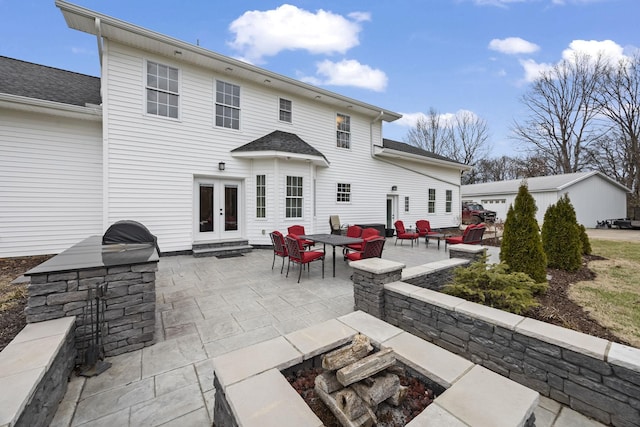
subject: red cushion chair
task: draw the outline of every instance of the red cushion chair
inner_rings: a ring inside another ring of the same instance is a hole
[[[321,260],[322,262],[322,276],[324,279],[324,266],[325,252],[322,250],[312,250],[304,251],[303,240],[294,235],[286,235],[285,240],[289,259],[286,277],[288,277],[290,262],[299,263],[299,271],[298,284],[300,281],[303,265],[308,264],[314,261]]]
[[[274,253],[272,265],[272,269],[274,268],[276,256],[282,257],[282,264],[280,273],[282,273],[284,265],[284,258],[288,257],[288,253],[284,237],[279,231],[273,231],[270,235],[273,246]]]
[[[445,251],[448,244],[481,244],[486,227],[484,223],[481,223],[476,225],[471,224],[466,228],[461,236],[456,236],[445,238]]]
[[[351,261],[355,261],[363,259],[372,258],[376,257],[380,259],[386,239],[380,236],[375,236],[369,238],[363,242],[363,247],[362,251],[350,252],[345,257]]]
[[[304,235],[306,234],[304,226],[300,225],[295,225],[288,227],[288,234],[297,236]],[[310,247],[315,245],[315,242],[309,240],[303,239],[302,238],[303,246],[306,250]]]
[[[347,251],[346,249],[354,251],[362,251],[363,249],[364,241],[375,237],[380,237],[379,231],[374,228],[366,228],[362,230],[360,237],[363,241],[362,243],[356,243],[347,245],[345,249],[345,255]]]
[[[401,240],[401,246],[403,240],[411,240],[412,247],[414,240],[418,240],[419,234],[416,232],[407,232],[404,226],[403,221],[399,220],[394,223],[396,231],[396,240],[394,245],[396,245],[398,240]]]
[[[440,234],[437,232],[432,230],[430,226],[430,222],[427,220],[420,220],[416,221],[416,230],[418,233],[420,238],[421,237],[425,237],[431,234]]]

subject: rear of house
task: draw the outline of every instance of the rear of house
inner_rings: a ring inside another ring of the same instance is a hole
[[[20,157],[28,174],[41,176],[32,186],[47,180],[63,194],[49,193],[41,188],[25,191],[29,183],[0,189],[0,200],[14,200],[12,211],[0,206],[0,212],[16,219],[11,225],[1,225],[0,257],[44,253],[57,253],[90,234],[102,234],[111,223],[124,219],[142,222],[156,237],[163,253],[190,251],[195,244],[243,240],[254,245],[270,245],[269,232],[276,229],[285,232],[289,225],[303,224],[309,232],[329,232],[329,215],[339,215],[342,223],[382,223],[389,227],[399,218],[409,225],[425,217],[436,227],[455,226],[459,220],[460,173],[468,167],[397,141],[382,140],[383,123],[399,119],[399,114],[307,84],[62,1],[56,1],[70,27],[97,36],[101,55],[100,107],[86,101],[64,126],[60,119],[46,121],[14,107],[15,122],[23,122],[20,128],[10,132],[11,123],[0,122],[0,151]],[[47,212],[54,217],[40,223],[25,213],[32,211]],[[61,100],[50,104],[51,114],[68,107]],[[27,247],[22,242],[38,233],[37,244]],[[16,181],[20,172],[11,169],[6,179]],[[69,208],[55,216],[57,203]],[[19,98],[26,103],[33,101],[27,93]],[[56,229],[61,233],[47,236],[46,229]],[[42,152],[40,157],[29,155],[34,150]],[[33,133],[39,126],[43,133]]]

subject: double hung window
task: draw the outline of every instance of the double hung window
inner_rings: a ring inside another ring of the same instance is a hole
[[[178,118],[179,108],[179,69],[151,61],[147,61],[146,86],[146,110],[147,114],[173,118]]]
[[[239,130],[240,112],[240,86],[222,81],[218,80],[216,83],[215,126]]]
[[[337,147],[349,149],[350,147],[351,134],[350,125],[350,116],[338,113],[336,117],[337,139]]]
[[[428,190],[428,213],[435,213],[436,192],[436,190],[431,188],[429,189]]]
[[[302,218],[303,190],[303,177],[291,176],[286,176],[286,194],[285,217],[288,218]]]

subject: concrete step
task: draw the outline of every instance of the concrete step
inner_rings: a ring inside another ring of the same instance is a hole
[[[195,245],[192,250],[194,257],[200,257],[223,256],[232,256],[237,254],[241,254],[251,252],[253,248],[251,245],[245,244],[241,244],[239,245],[230,246],[208,247],[200,247],[196,248]]]

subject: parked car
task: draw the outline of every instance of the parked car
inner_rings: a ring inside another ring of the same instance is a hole
[[[493,223],[496,218],[496,212],[484,209],[482,205],[478,203],[468,202],[464,202],[462,206],[462,222],[466,224],[470,223],[477,224],[482,222],[486,222]]]

